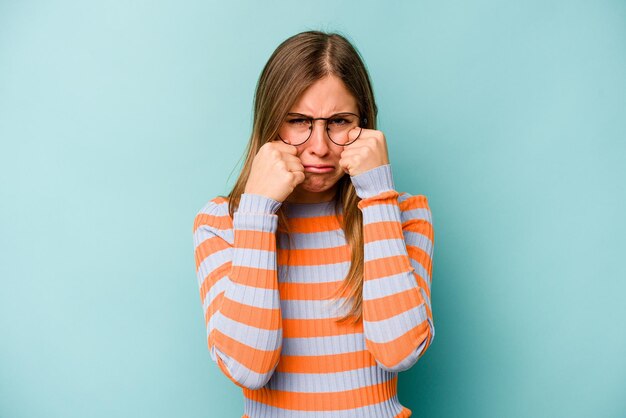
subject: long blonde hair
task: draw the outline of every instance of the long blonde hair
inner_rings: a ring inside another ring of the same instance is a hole
[[[268,60],[257,83],[254,101],[254,115],[252,132],[245,153],[245,161],[238,179],[228,197],[229,201],[228,210],[232,218],[249,177],[252,162],[261,146],[275,138],[286,114],[306,89],[317,81],[329,75],[335,76],[342,80],[348,90],[356,98],[360,116],[368,119],[364,128],[376,130],[377,107],[375,103],[373,91],[367,70],[356,48],[343,36],[337,33],[327,33],[319,31],[306,31],[288,38],[279,45]],[[360,200],[347,173],[338,182],[337,193],[335,197],[335,211],[336,217],[340,206],[343,210],[343,221],[341,225],[348,245],[351,251],[351,263],[349,271],[334,297],[346,296],[344,303],[352,301],[351,309],[336,322],[343,322],[352,317],[352,323],[358,322],[362,317],[362,298],[364,259],[362,222],[362,214],[357,205]],[[285,232],[291,243],[284,204],[278,210],[278,232]]]

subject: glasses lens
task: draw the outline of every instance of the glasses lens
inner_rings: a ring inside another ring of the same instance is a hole
[[[359,120],[357,116],[352,114],[339,114],[334,116],[328,120],[328,134],[331,140],[337,144],[342,145],[346,145],[353,142],[360,134],[361,129],[359,129],[357,135],[353,134],[352,141],[349,137],[349,132],[353,129],[359,126]]]
[[[295,115],[288,115],[279,132],[280,138],[285,142],[292,145],[298,145],[304,143],[310,135],[311,129],[311,121],[303,117]]]

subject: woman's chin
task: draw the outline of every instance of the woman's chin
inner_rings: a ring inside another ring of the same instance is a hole
[[[316,181],[312,178],[310,182],[308,178],[304,182],[299,185],[300,190],[308,192],[317,193],[326,191],[333,187],[334,183],[327,181]]]

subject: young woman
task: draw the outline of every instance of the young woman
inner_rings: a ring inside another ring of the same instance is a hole
[[[309,31],[288,38],[275,50],[263,70],[256,89],[253,127],[242,171],[230,195],[212,198],[196,215],[193,229],[197,274],[211,358],[228,378],[243,389],[245,404],[244,417],[409,417],[412,412],[397,399],[397,373],[413,366],[432,343],[435,334],[430,299],[430,292],[434,238],[431,215],[426,196],[395,191],[384,133],[376,129],[377,108],[368,74],[357,50],[340,34]]]

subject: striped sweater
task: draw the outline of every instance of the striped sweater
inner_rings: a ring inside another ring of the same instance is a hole
[[[360,199],[358,206],[363,216],[364,252],[363,319],[355,324],[334,322],[351,304],[341,308],[331,297],[350,269],[350,251],[341,226],[342,210],[335,216],[333,202],[302,204],[277,201],[260,195],[244,193],[232,219],[228,213],[228,201],[222,196],[211,200],[196,214],[193,230],[197,278],[205,321],[210,356],[229,379],[242,388],[244,397],[244,418],[271,417],[361,417],[411,417],[411,410],[401,405],[397,396],[397,375],[417,362],[431,344],[435,335],[430,297],[434,237],[431,214],[426,196],[395,192],[391,168],[388,163],[350,178]],[[278,229],[277,209],[285,204],[292,240],[289,249],[286,235]]]

